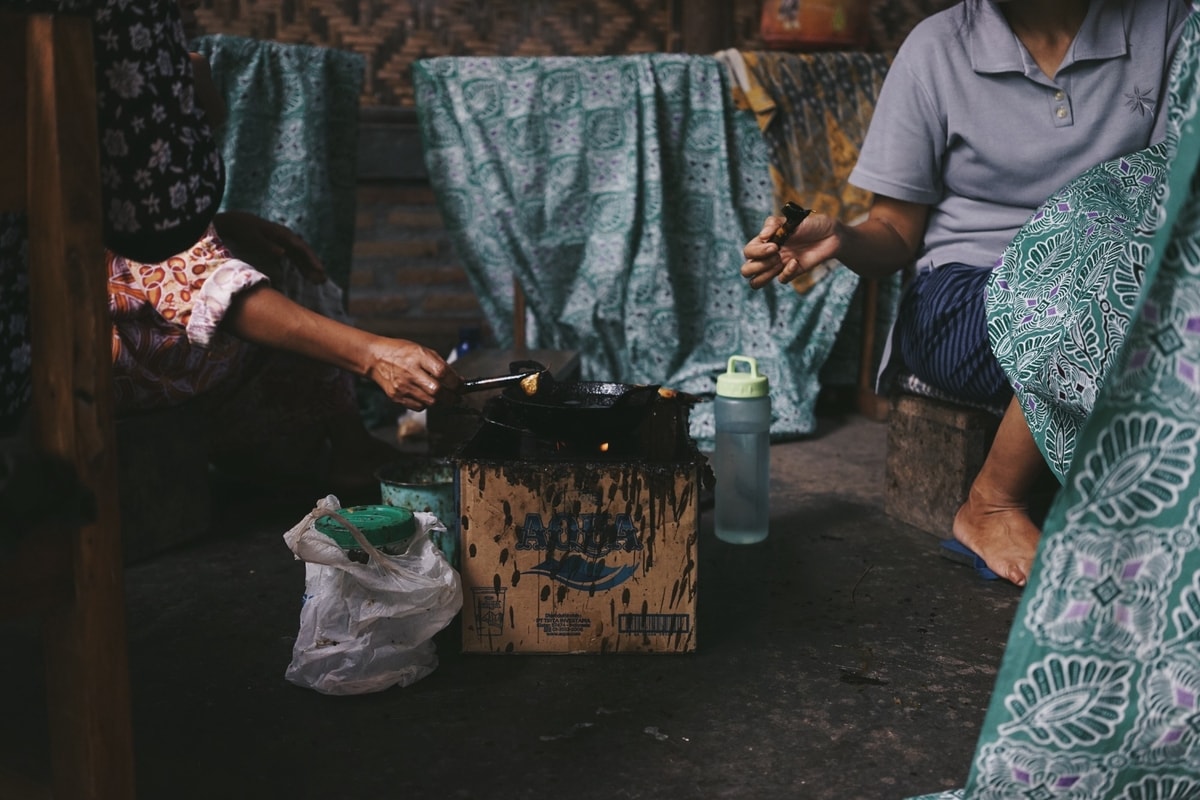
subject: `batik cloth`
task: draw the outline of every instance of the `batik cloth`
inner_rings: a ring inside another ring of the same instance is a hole
[[[824,280],[803,296],[777,283],[755,292],[741,276],[742,250],[773,206],[766,146],[751,114],[734,109],[724,66],[712,56],[652,55],[584,58],[439,58],[415,62],[414,77],[427,166],[447,228],[489,323],[502,347],[512,343],[513,275],[519,280],[530,312],[529,347],[579,350],[584,379],[662,384],[709,398],[731,355],[753,356],[770,381],[773,407],[772,435],[777,439],[812,432],[819,376],[854,292],[851,281]],[[712,404],[704,401],[693,411],[692,433],[703,446],[713,438]]]
[[[112,323],[113,380],[116,407],[119,412],[167,407],[192,399],[237,376],[242,370],[252,346],[217,328],[239,292],[268,281],[265,275],[232,256],[211,226],[204,237],[191,248],[161,263],[145,264],[107,253],[109,310]]]
[[[355,230],[359,100],[364,82],[365,60],[360,54],[328,47],[271,41],[230,35],[211,35],[197,38],[191,45],[208,59],[216,85],[226,105],[227,119],[219,135],[228,178],[221,210],[247,211],[285,226],[300,235],[318,255],[328,276],[342,289],[348,286]]]
[[[103,208],[104,242],[108,248],[128,257],[151,261],[170,257],[199,239],[221,200],[224,178],[221,159],[205,114],[196,102],[190,62],[176,0],[102,0],[94,5],[93,30]]]
[[[1147,149],[1098,165],[1050,199],[1021,230],[995,270],[988,288],[989,328],[993,349],[1014,385],[1034,437],[1055,474],[1063,481],[1071,465],[1080,430],[1094,408],[1102,381],[1112,367],[1138,303],[1147,263],[1153,254],[1149,243],[1162,223],[1162,203],[1169,157],[1179,143],[1167,141]]]
[[[790,201],[854,225],[866,216],[874,196],[846,182],[857,160],[891,56],[883,53],[841,52],[801,53],[724,50],[716,55],[729,68],[734,106],[752,112],[766,144],[773,189],[772,213],[779,214],[783,204]],[[820,373],[822,385],[855,385],[859,378],[864,336],[863,302],[854,302],[847,311],[834,346]],[[876,313],[872,323],[876,330],[888,331],[896,318],[901,276],[897,274],[875,282]],[[827,276],[863,293],[868,283],[833,259],[791,282],[792,288],[802,293]],[[874,373],[883,352],[885,336],[875,337],[870,374]]]
[[[1012,628],[965,789],[928,797],[1003,800],[1036,796],[1058,800],[1179,800],[1200,797],[1200,384],[1200,134],[1197,117],[1200,100],[1200,16],[1193,14],[1186,26],[1170,81],[1166,145],[1101,167],[1075,181],[1030,224],[1033,231],[1047,231],[1049,217],[1077,230],[1067,237],[1018,236],[1009,253],[1041,253],[1043,262],[1055,265],[1042,292],[1028,294],[1030,315],[1064,319],[1060,326],[1084,332],[1086,339],[1047,346],[1072,352],[1081,344],[1101,344],[1102,357],[1082,365],[1094,379],[1096,403],[1074,435],[1074,457],[1065,459],[1066,482],[1048,516],[1033,567]],[[1064,307],[1072,290],[1086,289],[1079,306],[1100,306],[1098,318]],[[1059,207],[1087,199],[1097,216]],[[996,275],[996,289],[1022,294],[1003,273]],[[1087,392],[1070,384],[1063,393],[1072,404]],[[1095,337],[1092,326],[1115,318],[1105,337]],[[1131,322],[1125,324],[1114,304],[1124,302]],[[1060,251],[1075,270],[1056,269]],[[1062,279],[1082,272],[1087,282]],[[1019,324],[1026,315],[1005,310]],[[1068,383],[1077,374],[1063,368]]]

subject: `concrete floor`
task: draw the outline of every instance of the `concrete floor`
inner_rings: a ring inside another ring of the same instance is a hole
[[[472,798],[477,800],[639,798],[901,798],[963,785],[1020,590],[1007,584],[982,582],[972,570],[938,557],[936,538],[887,518],[882,511],[886,426],[857,417],[825,418],[814,438],[772,447],[772,533],[764,544],[738,547],[714,539],[709,512],[703,515],[699,567],[698,653],[673,656],[472,656],[459,654],[457,622],[436,638],[441,662],[434,674],[410,687],[355,697],[328,697],[285,682],[304,583],[304,566],[293,559],[280,536],[310,509],[315,497],[262,497],[224,489],[217,494],[212,536],[126,569],[139,795],[144,800],[200,798]],[[3,659],[0,676],[7,687],[37,684],[32,659]],[[19,759],[37,757],[38,736],[26,735],[3,746]]]

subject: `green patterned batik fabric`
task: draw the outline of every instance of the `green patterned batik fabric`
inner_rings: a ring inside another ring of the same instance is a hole
[[[735,110],[723,65],[712,56],[654,54],[589,58],[435,58],[414,64],[414,82],[428,170],[458,253],[501,346],[511,344],[514,274],[522,287],[531,316],[528,345],[580,351],[584,379],[662,384],[707,398],[715,391],[715,377],[736,353],[755,357],[770,381],[773,408],[772,437],[781,439],[812,432],[820,373],[858,283],[855,275],[841,269],[803,296],[777,283],[755,293],[739,274],[744,244],[759,231],[773,204],[766,145],[751,114]],[[712,403],[703,401],[692,412],[692,434],[703,448],[712,442]]]
[[[1103,382],[1114,364],[1141,296],[1146,268],[1156,255],[1152,243],[1165,221],[1166,175],[1185,126],[1171,125],[1163,143],[1100,164],[1076,178],[1042,206],[1016,236],[992,274],[987,291],[988,330],[993,351],[1011,381],[1032,432],[1046,460],[1061,482],[1065,480],[1077,447],[1080,430],[1092,412]],[[1171,114],[1180,117],[1188,112],[1192,64],[1177,56],[1174,79],[1165,102]]]
[[[993,350],[1011,380],[1035,438],[1054,473],[1064,481],[1074,453],[1080,429],[1093,411],[1103,378],[1109,373],[1137,305],[1146,265],[1152,257],[1151,240],[1161,224],[1163,187],[1172,143],[1165,143],[1101,164],[1074,180],[1038,211],[1016,236],[992,275],[988,288],[988,327]]]
[[[1085,220],[1098,226],[1125,226],[1114,209],[1127,208],[1135,215],[1129,247],[1111,244],[1132,266],[1103,246],[1094,261],[1076,252],[1076,269],[1087,272],[1094,282],[1075,284],[1051,276],[1044,291],[1028,294],[1030,313],[1042,313],[1080,284],[1089,291],[1081,303],[1115,309],[1118,298],[1132,322],[1114,321],[1110,339],[1100,339],[1090,326],[1107,322],[1106,315],[1071,313],[1086,337],[1072,348],[1107,340],[1116,351],[1107,378],[1097,382],[1095,405],[1078,429],[1063,488],[1047,518],[1034,567],[1017,612],[964,792],[931,796],[995,800],[1042,798],[1049,800],[1180,800],[1200,797],[1200,447],[1200,129],[1196,111],[1200,101],[1200,17],[1194,15],[1187,24],[1171,78],[1166,147],[1128,159],[1130,170],[1104,168],[1112,194],[1128,194],[1129,203],[1094,204],[1114,211]],[[1063,392],[1075,404],[1084,390]],[[1074,216],[1063,224],[1081,225],[1084,218]],[[1154,166],[1160,155],[1166,160],[1163,171]],[[1137,279],[1143,291],[1123,285]],[[1068,192],[1058,202],[1076,202]]]
[[[191,46],[209,59],[216,84],[226,103],[228,118],[220,137],[226,168],[226,190],[220,209],[248,211],[286,226],[302,236],[322,260],[327,273],[343,290],[349,284],[355,228],[359,98],[364,82],[365,60],[360,54],[324,47],[279,42],[229,35],[209,35],[196,39]]]

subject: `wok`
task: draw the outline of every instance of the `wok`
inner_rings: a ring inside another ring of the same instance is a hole
[[[542,369],[535,384],[510,386],[485,406],[484,416],[490,422],[527,431],[544,438],[568,441],[607,441],[631,434],[648,414],[658,394],[659,385],[628,384],[607,382],[558,382]],[[514,374],[531,371],[531,362],[515,362],[509,366]]]

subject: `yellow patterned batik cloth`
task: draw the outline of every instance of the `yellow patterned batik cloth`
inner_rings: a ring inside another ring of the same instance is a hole
[[[857,160],[890,59],[890,54],[858,52],[828,52],[806,53],[725,50],[718,54],[730,72],[735,106],[753,112],[768,147],[776,213],[788,201],[850,223],[865,217],[872,199],[871,193],[850,186],[846,181]],[[838,265],[832,261],[793,282],[793,287],[803,294]]]

